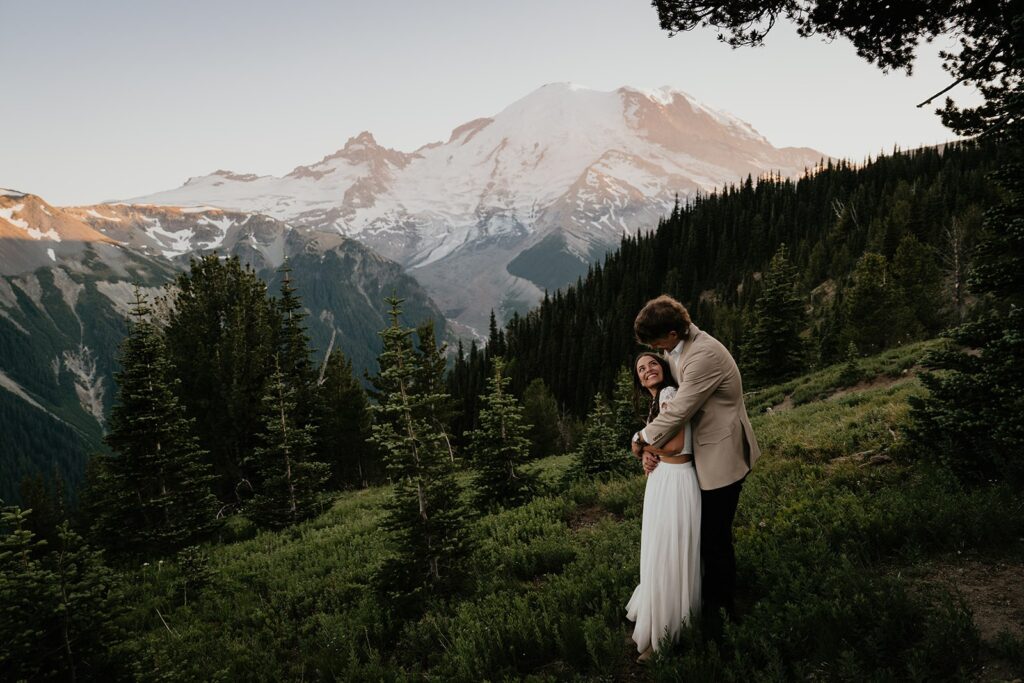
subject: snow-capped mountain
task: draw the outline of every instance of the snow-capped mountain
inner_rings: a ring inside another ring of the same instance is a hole
[[[549,84],[517,101],[493,117],[477,119],[455,128],[447,142],[428,144],[409,154],[381,147],[366,131],[348,141],[344,148],[314,164],[299,167],[283,177],[243,175],[222,171],[189,180],[181,188],[127,200],[132,203],[183,206],[211,206],[266,214],[304,228],[350,235],[404,266],[425,285],[449,317],[482,329],[491,308],[523,308],[537,302],[543,290],[571,283],[592,262],[617,245],[622,235],[653,228],[675,201],[751,175],[775,172],[787,177],[798,174],[822,160],[823,154],[807,148],[775,148],[747,123],[703,105],[684,93],[666,88],[648,92],[626,87],[606,93],[567,84]]]

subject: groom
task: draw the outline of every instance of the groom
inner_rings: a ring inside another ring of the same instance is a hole
[[[679,386],[676,395],[654,420],[633,437],[632,450],[637,457],[643,457],[644,470],[650,473],[657,465],[657,456],[642,451],[645,445],[661,446],[692,420],[695,468],[701,491],[701,556],[703,564],[702,609],[706,626],[713,635],[718,632],[720,608],[733,618],[736,569],[732,535],[732,525],[743,481],[760,454],[743,401],[741,376],[734,359],[722,344],[692,323],[685,307],[673,298],[663,295],[647,302],[634,321],[636,341],[662,351]]]

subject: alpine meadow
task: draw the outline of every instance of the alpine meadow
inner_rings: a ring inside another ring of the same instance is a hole
[[[364,132],[321,161],[280,176],[217,172],[128,201],[59,208],[28,192],[0,189],[0,679],[14,681],[1015,681],[1024,677],[1024,129],[1024,8],[1018,0],[871,2],[654,0],[647,20],[675,42],[708,30],[738,54],[763,46],[775,25],[793,25],[800,39],[852,43],[858,59],[887,72],[911,72],[920,47],[940,38],[953,46],[940,53],[951,87],[973,86],[977,104],[947,98],[936,112],[952,138],[943,144],[892,148],[857,163],[797,147],[776,148],[746,123],[672,89],[599,91],[554,83],[411,153],[385,148]],[[723,344],[742,372],[742,398],[761,452],[744,482],[732,528],[736,564],[735,615],[723,609],[720,624],[690,618],[640,661],[625,607],[640,575],[646,477],[629,440],[658,413],[631,364],[642,347],[633,323],[645,303],[665,293],[684,304],[695,324]]]

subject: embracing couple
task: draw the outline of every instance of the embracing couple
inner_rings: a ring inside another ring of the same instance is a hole
[[[662,296],[648,302],[635,318],[634,330],[637,341],[657,351],[638,354],[633,367],[635,388],[651,402],[647,426],[632,437],[632,453],[642,460],[647,479],[643,511],[640,562],[640,581],[627,605],[627,618],[636,623],[631,639],[641,653],[638,662],[648,659],[666,635],[673,638],[692,615],[703,614],[705,631],[713,635],[718,631],[720,610],[733,617],[736,567],[731,528],[743,482],[760,453],[743,401],[741,376],[733,358],[722,344],[692,323],[686,308],[672,297]]]

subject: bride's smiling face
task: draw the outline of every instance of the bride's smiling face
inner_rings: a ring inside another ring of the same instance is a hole
[[[638,360],[635,370],[642,386],[647,388],[653,395],[664,380],[662,366],[654,356],[648,355],[643,355]]]

